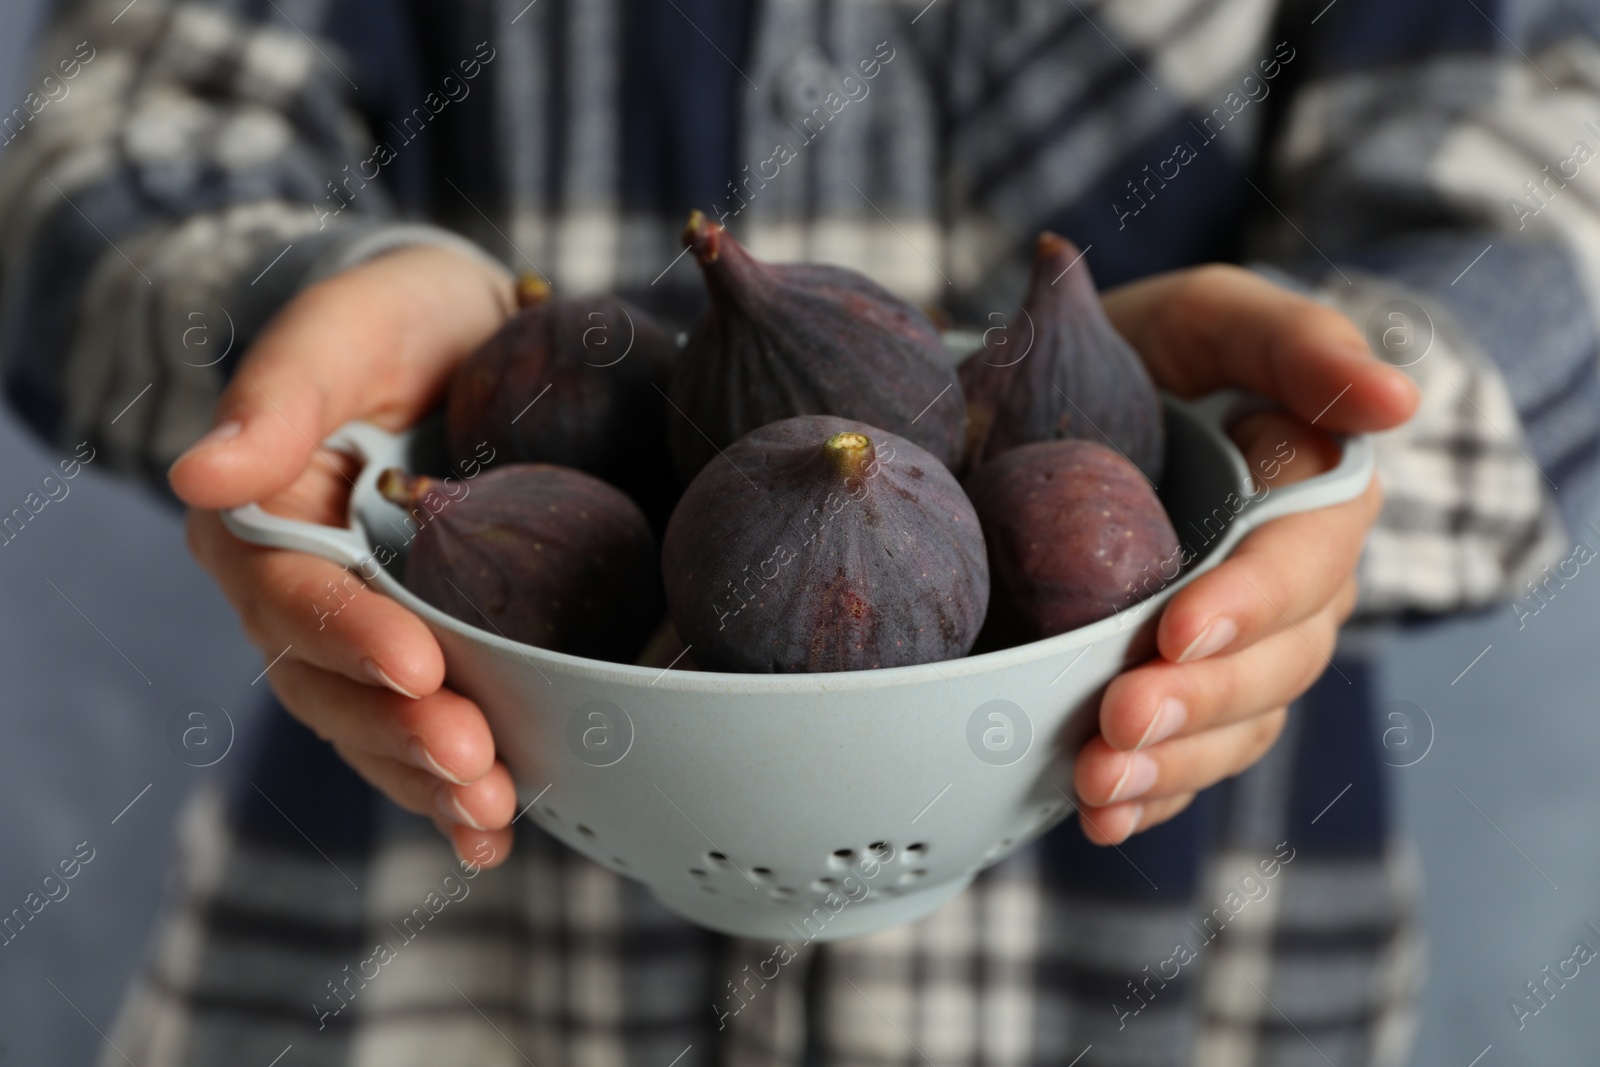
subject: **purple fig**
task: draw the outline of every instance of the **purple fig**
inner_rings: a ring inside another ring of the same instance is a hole
[[[993,588],[983,646],[1005,647],[1033,641],[1082,627],[1133,605],[1165,584],[1151,575],[1174,577],[1179,560],[1177,535],[1148,481],[1131,463],[1109,448],[1092,442],[1069,440],[1029,444],[1006,452],[969,475],[965,485],[984,529]]]
[[[711,304],[696,326],[674,374],[670,395],[677,410],[668,414],[669,438],[680,475],[688,481],[721,449],[758,427],[796,415],[819,414],[859,420],[907,437],[949,467],[960,461],[966,407],[936,328],[921,311],[857,273],[840,267],[810,264],[766,264],[755,259],[722,228],[695,211],[682,237],[701,265]]]
[[[1087,264],[1073,243],[1047,231],[1038,237],[1029,290],[1019,313],[1008,325],[987,331],[983,348],[963,362],[959,374],[969,410],[967,460],[969,470],[1021,444],[1064,438],[1088,440],[1110,445],[1133,463],[1155,484],[1159,484],[1164,460],[1164,423],[1160,398],[1143,362],[1107,319]]]
[[[650,512],[669,514],[679,487],[660,445],[666,432],[665,393],[678,352],[674,339],[644,312],[613,296],[554,297],[545,282],[526,274],[518,283],[519,312],[457,368],[449,383],[445,404],[445,436],[451,460],[461,463],[487,446],[501,461],[550,463],[584,470],[621,486]]]
[[[976,515],[953,476],[934,456],[906,439],[860,422],[810,414],[786,419],[750,432],[726,449],[726,461],[710,462],[690,484],[669,523],[662,556],[669,614],[700,668],[741,672],[825,672],[887,668],[965,656],[981,629],[990,589],[984,542]]]
[[[518,642],[597,659],[631,663],[662,615],[662,597],[654,541],[642,512],[623,492],[581,471],[549,465],[519,464],[489,470],[470,480],[434,479],[389,468],[380,475],[378,486],[384,498],[406,510],[418,526],[405,563],[403,581],[411,592],[454,618]]]

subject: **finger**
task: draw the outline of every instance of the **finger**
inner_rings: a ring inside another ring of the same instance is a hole
[[[1142,355],[1157,384],[1181,396],[1192,397],[1226,386],[1240,386],[1281,402],[1303,418],[1328,429],[1350,432],[1382,430],[1398,425],[1411,415],[1420,400],[1417,388],[1403,372],[1376,359],[1359,329],[1345,316],[1309,298],[1276,285],[1245,269],[1213,265],[1154,276],[1110,291],[1103,297],[1106,311],[1118,329]]]
[[[462,863],[488,869],[500,866],[509,858],[514,841],[514,832],[510,829],[480,831],[447,822],[441,818],[434,818],[435,826],[451,843],[458,858]]]
[[[1244,456],[1259,494],[1262,488],[1273,489],[1308,479],[1333,468],[1340,458],[1340,448],[1333,440],[1288,412],[1268,410],[1253,413],[1237,420],[1228,427],[1228,433]]]
[[[435,247],[416,247],[386,255],[307,289],[275,316],[249,350],[219,402],[213,429],[177,460],[168,476],[175,493],[190,506],[214,509],[258,501],[293,483],[328,432],[357,415],[392,428],[410,424],[434,400],[445,369],[490,335],[512,309],[509,280],[463,254]]]
[[[1342,626],[1351,616],[1359,601],[1359,582],[1353,573],[1346,580],[1341,586],[1332,603],[1334,616],[1337,623]]]
[[[461,786],[481,779],[494,767],[495,746],[487,722],[476,704],[445,688],[415,701],[375,686],[361,684],[288,657],[270,672],[271,686],[287,709],[323,740],[371,755],[404,763]]]
[[[336,752],[367,781],[405,810],[481,832],[501,830],[508,826],[515,812],[515,789],[505,765],[497,762],[483,778],[464,786],[444,782],[432,774],[398,761],[375,755],[335,742],[333,746]]]
[[[1344,591],[1316,615],[1231,654],[1180,665],[1157,659],[1119,675],[1108,686],[1100,707],[1100,736],[1114,753],[1143,750],[1174,737],[1187,737],[1244,720],[1289,703],[1304,693],[1329,666],[1337,638],[1342,601],[1348,594]],[[1103,776],[1115,777],[1125,764],[1117,754]]]
[[[301,553],[246,544],[231,535],[214,512],[191,512],[188,525],[190,549],[238,612],[249,638],[271,657],[286,649],[296,658],[358,682],[382,685],[411,698],[424,696],[437,690],[444,680],[445,664],[439,644],[422,620],[396,602],[372,590],[355,573],[332,562]]]
[[[1236,650],[1306,619],[1332,599],[1357,566],[1364,539],[1381,505],[1381,492],[1374,478],[1360,497],[1346,503],[1278,518],[1247,535],[1228,558],[1181,589],[1165,607],[1156,633],[1160,655],[1172,662],[1185,663]]]
[[[1203,789],[1254,764],[1279,737],[1286,719],[1286,708],[1278,708],[1263,714],[1187,737],[1174,738],[1138,751],[1118,752],[1098,734],[1085,744],[1074,765],[1074,784],[1083,804],[1098,808],[1136,800],[1147,804],[1154,800]]]
[[[1196,794],[1189,793],[1152,801],[1147,804],[1137,802],[1125,803],[1102,808],[1082,808],[1079,812],[1081,826],[1085,835],[1092,843],[1104,845],[1120,844],[1133,834],[1167,821],[1188,807]]]
[[[1338,462],[1339,448],[1326,436],[1284,411],[1263,411],[1239,419],[1227,430],[1243,454],[1255,485],[1252,496],[1257,503],[1263,502],[1273,490],[1307,479],[1332,468]],[[1185,661],[1216,653],[1230,646],[1239,648],[1239,620],[1227,616],[1219,622],[1203,601],[1194,604],[1186,596],[1165,626],[1161,648],[1168,659]],[[1306,590],[1305,600],[1316,601],[1318,593],[1315,586]],[[1336,577],[1331,569],[1320,569],[1312,576]],[[1224,504],[1223,524],[1233,510]],[[1275,625],[1268,619],[1269,630]]]

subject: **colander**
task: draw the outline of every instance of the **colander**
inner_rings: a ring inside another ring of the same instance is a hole
[[[519,790],[519,804],[542,829],[598,864],[644,883],[668,909],[703,927],[740,936],[811,941],[858,936],[918,918],[963,890],[978,873],[1072,813],[1070,757],[1095,728],[1098,699],[1115,673],[1153,654],[1155,621],[1173,592],[1224,558],[1247,532],[1274,517],[1342,502],[1361,494],[1373,472],[1372,448],[1365,436],[1343,438],[1338,466],[1317,477],[1260,494],[1239,451],[1222,431],[1233,417],[1264,402],[1238,393],[1218,393],[1189,404],[1166,396],[1168,449],[1162,497],[1182,541],[1199,557],[1180,577],[1137,606],[1083,628],[1025,646],[934,664],[850,673],[745,675],[650,668],[596,661],[524,645],[450,617],[410,594],[398,579],[399,558],[379,567],[373,549],[384,543],[400,558],[411,531],[375,487],[378,474],[392,465],[426,470],[439,454],[436,427],[396,435],[364,423],[346,424],[325,445],[365,460],[351,497],[348,528],[325,527],[277,517],[251,504],[223,516],[230,530],[246,541],[318,555],[350,567],[424,620],[443,647],[449,685],[479,703]]]

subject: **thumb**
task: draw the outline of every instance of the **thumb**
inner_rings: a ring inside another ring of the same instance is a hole
[[[398,429],[413,422],[434,402],[451,368],[499,326],[512,306],[509,279],[455,252],[431,246],[396,251],[323,281],[295,298],[275,317],[249,351],[219,401],[214,426],[174,463],[168,477],[175,494],[192,508],[219,509],[265,499],[288,487],[301,475],[329,433],[354,417]]]
[[[303,357],[337,358],[340,353],[330,349],[325,333],[292,305],[285,318],[271,326],[242,362],[218,404],[213,429],[180,456],[166,476],[180,500],[200,509],[220,509],[268,498],[299,478],[331,426],[330,412],[341,406],[328,395],[328,383],[314,373],[308,373]]]
[[[1115,326],[1140,353],[1157,384],[1181,396],[1193,397],[1226,386],[1240,387],[1279,401],[1308,423],[1341,432],[1378,431],[1398,425],[1411,416],[1420,400],[1417,387],[1404,372],[1375,359],[1362,332],[1345,315],[1315,300],[1283,288],[1250,271],[1231,266],[1211,265],[1153,276],[1130,283],[1104,294],[1104,306]]]

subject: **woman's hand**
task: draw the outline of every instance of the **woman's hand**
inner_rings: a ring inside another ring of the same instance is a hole
[[[350,571],[313,555],[248,545],[226,532],[216,510],[258,501],[269,512],[314,523],[343,524],[355,463],[321,449],[320,442],[342,423],[358,418],[396,429],[411,425],[435,403],[452,368],[501,325],[513,309],[511,277],[461,253],[420,245],[391,252],[306,289],[282,310],[247,353],[219,404],[213,430],[176,461],[169,475],[174,492],[191,508],[187,530],[191,550],[238,610],[248,637],[273,664],[266,675],[284,707],[335,748],[366,780],[405,809],[433,818],[461,858],[492,867],[509,854],[516,791],[477,706],[442,686],[445,668],[441,650],[423,622],[391,599],[367,591]]]
[[[1157,630],[1159,657],[1114,679],[1100,704],[1099,733],[1081,750],[1074,769],[1083,829],[1092,842],[1114,844],[1185,809],[1197,791],[1248,768],[1270,748],[1282,731],[1289,705],[1329,667],[1338,629],[1356,604],[1355,570],[1366,532],[1378,514],[1382,495],[1376,480],[1355,501],[1271,521],[1246,537],[1227,560],[1186,587],[1167,604]],[[1231,385],[1272,398],[1291,413],[1259,413],[1229,429],[1261,483],[1279,487],[1331,468],[1338,450],[1320,430],[1357,432],[1386,430],[1409,419],[1420,397],[1405,374],[1375,359],[1358,328],[1343,315],[1237,267],[1210,266],[1148,278],[1105,294],[1105,307],[1115,325],[1140,353],[1159,387],[1186,398]]]

